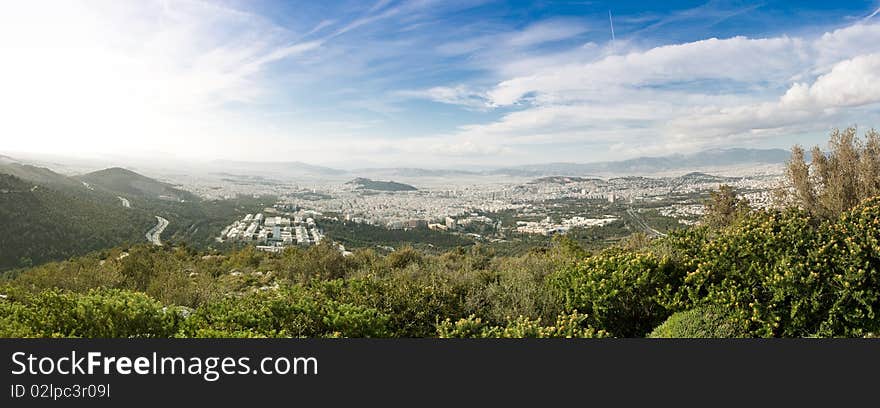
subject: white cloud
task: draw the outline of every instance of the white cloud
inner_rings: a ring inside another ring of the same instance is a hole
[[[838,63],[826,74],[819,76],[812,84],[804,83],[797,83],[791,86],[778,101],[728,107],[695,109],[690,115],[670,121],[669,130],[675,133],[691,135],[703,138],[732,136],[770,129],[778,129],[804,123],[827,122],[829,118],[837,116],[842,108],[861,106],[880,102],[880,54],[872,54],[858,56]]]
[[[860,124],[876,124],[880,116],[875,104],[880,103],[880,25],[861,22],[814,37],[793,37],[712,39],[609,54],[610,49],[585,48],[580,51],[548,56],[556,63],[528,62],[534,69],[503,80],[485,91],[470,89],[472,93],[484,95],[492,107],[512,107],[518,110],[491,122],[463,126],[448,138],[478,141],[486,145],[519,146],[519,150],[542,144],[605,144],[613,154],[679,151],[765,140],[794,132],[808,132],[847,125],[860,114]],[[520,64],[515,60],[505,64]]]
[[[547,42],[562,40],[570,38],[587,31],[587,27],[583,24],[575,21],[555,20],[549,20],[536,23],[519,32],[510,35],[507,41],[511,46],[521,47],[530,46]]]
[[[880,102],[880,54],[869,54],[842,61],[835,65],[829,73],[820,76],[813,84],[799,83],[791,87],[781,99],[781,106],[803,107],[814,106],[819,108],[856,106]]]
[[[485,94],[484,94],[464,85],[458,85],[450,87],[434,87],[422,90],[406,90],[397,92],[398,95],[407,98],[420,98],[442,103],[464,106],[469,108],[482,110],[488,108],[489,104]]]
[[[792,38],[750,39],[743,37],[736,37],[729,39],[712,39],[682,44],[663,46],[644,51],[608,56],[592,62],[549,67],[533,74],[503,81],[490,91],[489,95],[494,104],[501,106],[514,104],[528,94],[533,93],[561,97],[568,93],[581,93],[587,90],[601,96],[602,90],[608,87],[623,86],[627,87],[654,86],[685,81],[710,80],[726,80],[748,82],[775,80],[784,80],[804,64],[802,40]]]

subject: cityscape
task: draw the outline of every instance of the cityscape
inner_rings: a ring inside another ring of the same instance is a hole
[[[281,213],[284,215],[270,215],[266,216],[262,213],[244,215],[243,219],[237,221],[224,228],[221,232],[218,241],[223,242],[239,242],[255,244],[257,249],[269,252],[280,252],[286,247],[297,245],[307,246],[320,243],[323,238],[323,234],[316,224],[314,219],[305,213]]]
[[[223,230],[221,241],[254,242],[267,251],[290,245],[307,245],[319,242],[323,236],[318,224],[325,218],[341,222],[370,225],[391,230],[407,230],[422,228],[448,233],[467,234],[473,238],[497,241],[519,234],[553,235],[564,234],[572,229],[601,228],[620,220],[646,214],[666,218],[682,226],[696,224],[703,213],[703,205],[709,193],[723,184],[730,185],[756,209],[772,205],[772,191],[779,186],[782,165],[763,165],[746,172],[734,168],[712,169],[728,175],[713,175],[697,172],[656,177],[636,176],[603,178],[570,176],[522,177],[468,177],[458,184],[453,176],[442,180],[412,177],[406,180],[414,187],[405,191],[384,191],[353,187],[349,180],[329,179],[323,183],[308,184],[300,182],[245,183],[240,180],[232,182],[217,179],[210,181],[177,178],[172,182],[207,199],[245,195],[278,197],[271,214],[247,214]],[[653,234],[659,226],[644,225],[645,230]],[[282,209],[297,209],[294,213]]]

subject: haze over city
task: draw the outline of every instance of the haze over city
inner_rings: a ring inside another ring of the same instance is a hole
[[[89,157],[102,156],[196,160],[300,161],[343,168],[392,165],[425,167],[494,166],[552,162],[586,162],[695,152],[706,149],[730,147],[784,148],[823,143],[831,126],[877,127],[880,109],[880,5],[877,1],[740,3],[731,1],[665,2],[648,5],[631,2],[556,2],[524,4],[483,1],[381,1],[336,3],[255,1],[145,1],[19,2],[4,4],[0,19],[0,42],[4,63],[0,67],[1,153],[30,152]]]

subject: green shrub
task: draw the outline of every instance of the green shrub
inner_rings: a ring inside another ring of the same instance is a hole
[[[36,337],[85,337],[89,338],[170,337],[175,334],[180,316],[176,313],[165,308],[157,301],[142,293],[113,289],[92,290],[85,294],[79,294],[54,290],[47,291],[34,295],[17,295],[5,308],[4,326],[20,332],[24,326],[28,328],[26,335]]]
[[[509,319],[506,325],[502,326],[492,325],[473,315],[453,322],[450,318],[437,324],[437,336],[441,338],[594,338],[607,337],[607,333],[582,326],[587,317],[576,312],[568,315],[559,315],[554,325],[542,326],[540,320],[521,316],[514,319]]]
[[[336,301],[342,286],[342,281],[330,281],[310,286],[294,286],[283,290],[250,294],[239,298],[229,298],[209,303],[197,309],[182,326],[181,335],[185,337],[215,337],[220,336],[243,337],[386,337],[391,333],[388,316],[373,308]]]
[[[701,307],[673,314],[663,323],[652,331],[648,337],[655,338],[729,338],[748,337],[747,326],[729,317],[727,312],[717,307],[711,306],[709,307]]]
[[[606,331],[615,337],[642,337],[664,320],[673,312],[668,306],[685,273],[667,258],[660,258],[650,253],[634,253],[615,248],[589,258],[573,267],[564,269],[550,277],[549,282],[560,293],[565,311],[580,310],[587,314],[589,326]]]

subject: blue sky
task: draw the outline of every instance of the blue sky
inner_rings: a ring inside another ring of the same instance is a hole
[[[293,160],[344,167],[400,165],[430,167],[487,166],[562,161],[588,162],[734,146],[771,147],[821,143],[832,126],[880,126],[880,1],[777,1],[755,2],[725,1],[535,1],[531,2],[406,0],[300,2],[284,1],[91,1],[6,4],[0,16],[0,49],[5,57],[0,72],[0,107],[8,119],[0,123],[0,150],[80,154],[169,155],[180,158],[282,161]]]

